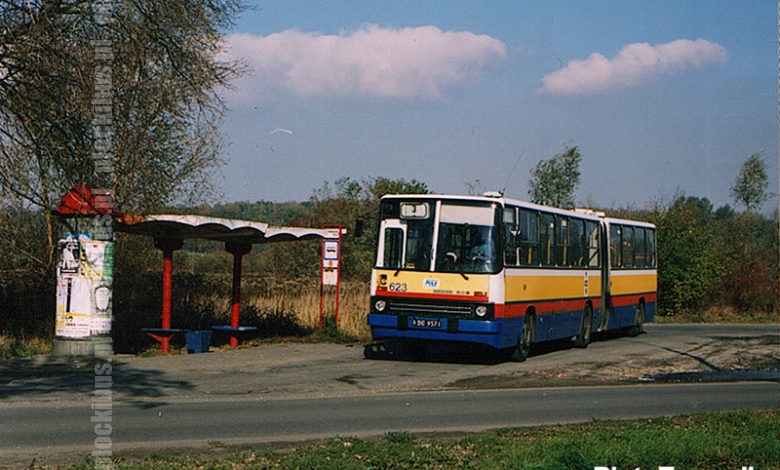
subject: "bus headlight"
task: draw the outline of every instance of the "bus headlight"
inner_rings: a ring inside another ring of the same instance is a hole
[[[386,302],[383,300],[377,300],[374,305],[375,310],[378,312],[382,312],[385,310],[386,306]]]
[[[483,305],[481,305],[476,307],[475,312],[478,317],[483,317],[487,314],[488,310],[487,306]]]

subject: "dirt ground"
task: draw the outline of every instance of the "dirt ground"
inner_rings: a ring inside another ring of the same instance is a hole
[[[497,362],[482,350],[462,346],[433,345],[423,355],[414,359],[393,357],[378,360],[364,359],[364,345],[278,343],[198,354],[176,354],[152,357],[118,356],[111,359],[114,399],[120,401],[137,402],[191,400],[267,399],[301,397],[320,397],[444,390],[585,386],[647,383],[755,380],[780,381],[780,325],[647,324],[645,333],[635,337],[595,338],[587,349],[574,349],[569,342],[547,344],[536,348],[525,362]],[[0,361],[0,399],[3,404],[40,402],[86,401],[95,387],[94,360],[75,358],[36,358],[22,361]]]
[[[540,366],[488,377],[476,377],[456,381],[453,385],[465,388],[518,388],[562,386],[619,384],[643,382],[683,382],[757,380],[780,380],[780,334],[769,331],[762,333],[744,330],[739,326],[715,326],[715,334],[669,334],[666,327],[649,326],[652,337],[647,333],[635,338],[601,338],[590,345],[589,350],[616,347],[620,352],[596,356],[584,351],[569,348],[559,343],[539,348],[526,364]],[[575,357],[560,360],[563,351]],[[679,326],[688,332],[688,326]],[[623,344],[611,344],[612,340]]]

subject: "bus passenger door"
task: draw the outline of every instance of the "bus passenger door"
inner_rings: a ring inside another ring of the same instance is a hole
[[[378,255],[377,264],[379,267],[393,269],[401,269],[403,266],[406,232],[406,226],[396,219],[387,219],[382,221],[380,228],[381,235],[378,248]]]

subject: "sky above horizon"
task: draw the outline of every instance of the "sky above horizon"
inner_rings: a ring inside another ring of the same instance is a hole
[[[372,176],[421,181],[434,192],[466,194],[470,189],[503,190],[508,197],[527,200],[530,171],[538,163],[575,144],[582,154],[581,183],[576,193],[577,205],[610,208],[668,203],[677,195],[708,198],[717,207],[734,202],[728,193],[744,160],[759,152],[767,162],[771,193],[778,193],[778,3],[769,0],[607,1],[586,2],[555,0],[491,1],[374,1],[370,2],[274,0],[252,2],[227,37],[228,56],[243,58],[252,72],[235,82],[236,90],[223,94],[229,109],[221,128],[229,141],[220,185],[226,201],[304,201],[325,184],[346,176],[359,181]],[[774,196],[763,208],[769,212],[778,206]]]

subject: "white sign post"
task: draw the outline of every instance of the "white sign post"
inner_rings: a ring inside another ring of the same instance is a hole
[[[328,285],[335,286],[335,323],[338,327],[338,321],[340,289],[340,268],[341,246],[341,237],[342,231],[341,226],[327,225],[322,227],[326,229],[331,229],[328,237],[322,240],[321,278],[320,295],[319,329],[322,330],[323,324],[323,310],[324,286]]]

